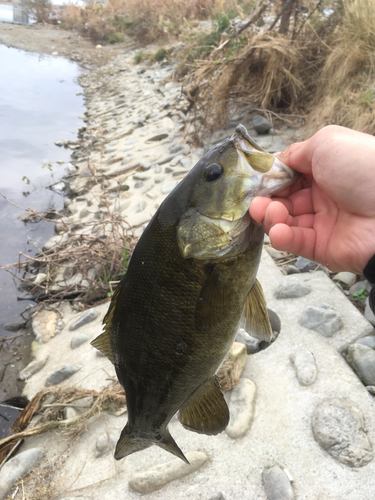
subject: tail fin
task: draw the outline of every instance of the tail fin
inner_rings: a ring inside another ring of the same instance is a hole
[[[160,440],[152,440],[136,436],[130,431],[128,424],[126,424],[117,443],[114,457],[118,460],[138,451],[145,449],[155,444],[181,459],[186,463],[190,464],[186,458],[166,428],[164,431]]]

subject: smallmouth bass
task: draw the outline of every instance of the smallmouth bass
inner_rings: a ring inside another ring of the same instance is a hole
[[[263,229],[252,223],[248,210],[252,199],[257,195],[268,196],[297,180],[299,175],[256,144],[250,137],[243,125],[239,125],[234,134],[214,147],[206,154],[163,202],[146,228],[137,244],[124,277],[115,292],[104,320],[105,331],[91,343],[113,362],[119,381],[125,390],[128,409],[128,421],[121,434],[115,450],[115,458],[120,459],[155,444],[187,462],[186,458],[168,431],[167,424],[178,410],[181,424],[189,430],[214,436],[225,429],[229,421],[229,410],[216,380],[216,372],[229,351],[240,325],[260,339],[270,341],[272,333],[261,286],[256,279],[263,242]]]

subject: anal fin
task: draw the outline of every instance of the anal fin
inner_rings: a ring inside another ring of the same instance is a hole
[[[250,335],[260,340],[264,340],[270,343],[273,339],[273,334],[266,306],[265,299],[262,288],[258,280],[256,280],[247,297],[240,323],[240,326],[246,330]]]
[[[225,430],[229,422],[229,410],[225,400],[217,382],[217,377],[215,376],[197,389],[190,397],[185,405],[180,409],[179,416],[179,420],[184,427],[198,433],[210,435],[215,435]]]

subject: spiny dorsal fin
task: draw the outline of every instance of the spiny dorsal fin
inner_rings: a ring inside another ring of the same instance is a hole
[[[120,283],[113,295],[108,311],[103,320],[103,323],[105,326],[104,332],[101,334],[91,342],[91,345],[101,352],[113,363],[114,363],[112,351],[111,346],[111,327],[113,316],[117,302],[118,297],[120,293],[122,285]]]
[[[246,330],[250,335],[260,340],[264,340],[268,342],[272,341],[273,337],[273,334],[268,314],[267,312],[265,299],[262,288],[258,280],[256,280],[247,297],[244,308],[240,324],[240,326]]]
[[[184,406],[180,410],[179,415],[179,419],[183,426],[188,429],[202,434],[215,435],[225,430],[229,422],[229,409],[221,392],[217,380],[216,376],[195,391]]]

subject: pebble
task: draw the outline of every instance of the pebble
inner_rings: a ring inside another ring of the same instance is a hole
[[[204,465],[204,463],[208,460],[208,456],[204,452],[198,451],[193,451],[185,454],[189,464],[184,463],[181,459],[177,458],[165,463],[154,466],[140,472],[134,473],[129,479],[129,486],[134,490],[142,494],[148,494],[161,488],[170,482],[183,477],[194,472]]]
[[[16,332],[20,330],[23,327],[24,323],[6,323],[3,325],[3,329],[7,331]]]
[[[69,327],[69,331],[73,331],[97,319],[100,314],[97,310],[93,309],[89,309],[82,313],[77,320],[75,320]]]
[[[266,118],[260,115],[255,115],[252,119],[253,126],[255,130],[258,134],[265,134],[271,129],[271,125],[270,121]]]
[[[82,344],[87,342],[91,338],[81,333],[77,333],[71,340],[71,341],[70,345],[71,349],[75,349],[82,345]]]
[[[288,255],[287,252],[281,251],[275,249],[271,246],[267,246],[266,249],[270,256],[274,259],[279,259],[284,258]]]
[[[367,295],[370,293],[372,286],[367,280],[361,280],[359,281],[350,287],[349,291],[352,298],[356,298],[354,295],[354,293],[360,292],[363,288],[367,294]]]
[[[314,261],[309,260],[303,257],[298,257],[295,263],[295,266],[302,272],[308,272],[318,270],[323,270],[323,267]]]
[[[178,181],[167,181],[166,183],[165,181],[161,188],[161,193],[163,194],[167,194],[171,192],[177,185],[178,183]]]
[[[16,456],[5,463],[0,471],[0,500],[5,500],[10,492],[14,484],[26,474],[44,458],[44,452],[39,448],[32,448],[20,453]]]
[[[275,289],[274,294],[275,298],[278,299],[297,298],[305,296],[311,292],[311,285],[305,285],[299,282],[290,282],[286,284],[281,284]]]
[[[25,380],[29,378],[34,374],[40,371],[45,365],[49,357],[48,354],[47,356],[39,358],[36,359],[29,363],[19,374],[18,378],[21,380]]]
[[[233,439],[239,438],[245,435],[250,429],[253,419],[255,407],[257,389],[255,383],[251,380],[247,378],[241,378],[232,391],[230,402],[230,421],[226,429],[227,435]]]
[[[365,337],[364,337],[356,341],[355,343],[358,344],[364,345],[371,348],[375,350],[375,335],[370,335]]]
[[[247,354],[253,354],[259,352],[260,348],[260,340],[250,336],[244,329],[240,328],[237,333],[235,340],[240,343],[244,344],[246,346]]]
[[[48,386],[53,385],[57,385],[63,382],[69,378],[81,368],[78,366],[75,366],[67,365],[62,368],[55,371],[47,378],[46,383],[45,385]]]
[[[345,272],[340,272],[335,275],[332,279],[337,282],[341,283],[343,285],[347,288],[349,288],[355,284],[356,280],[356,275],[353,273],[343,271]]]
[[[301,273],[300,269],[298,269],[295,265],[289,264],[288,264],[284,266],[284,269],[287,275],[296,274],[297,274]]]
[[[367,320],[374,326],[375,326],[375,316],[369,304],[369,297],[367,297],[365,303],[365,308],[364,315]]]
[[[225,499],[224,495],[220,492],[215,495],[209,498],[211,499],[208,500],[225,500]]]
[[[50,311],[43,309],[37,313],[37,314],[32,320],[32,329],[38,343],[45,343],[49,341],[54,335],[56,330],[56,324],[58,317],[57,313],[54,311]]]
[[[301,386],[309,386],[313,384],[316,378],[317,374],[317,368],[314,356],[308,349],[304,347],[300,347],[296,352],[291,354],[290,359],[295,369],[297,378]]]
[[[109,435],[106,433],[101,434],[97,439],[95,449],[95,455],[97,458],[104,455],[110,451],[115,449],[118,440],[120,436],[120,433],[111,432]]]
[[[372,395],[375,396],[375,386],[366,386],[367,391]]]
[[[361,411],[348,400],[334,398],[326,400],[317,407],[312,417],[312,427],[314,436],[319,445],[333,457],[341,463],[354,468],[365,466],[373,459],[373,448],[367,434],[367,430],[363,416]]]
[[[292,500],[295,498],[293,489],[291,484],[286,474],[279,466],[275,465],[275,466],[265,469],[262,473],[262,478],[267,497],[268,500]]]
[[[346,360],[356,373],[365,386],[370,386],[375,385],[375,350],[365,345],[362,345],[358,343],[354,343],[349,347],[347,356]]]
[[[309,306],[305,311],[299,321],[302,326],[317,331],[325,337],[330,337],[343,326],[341,318],[337,312],[327,304],[322,304],[318,306]]]
[[[192,162],[191,158],[184,157],[180,159],[180,164],[185,168],[189,168],[191,166]]]

